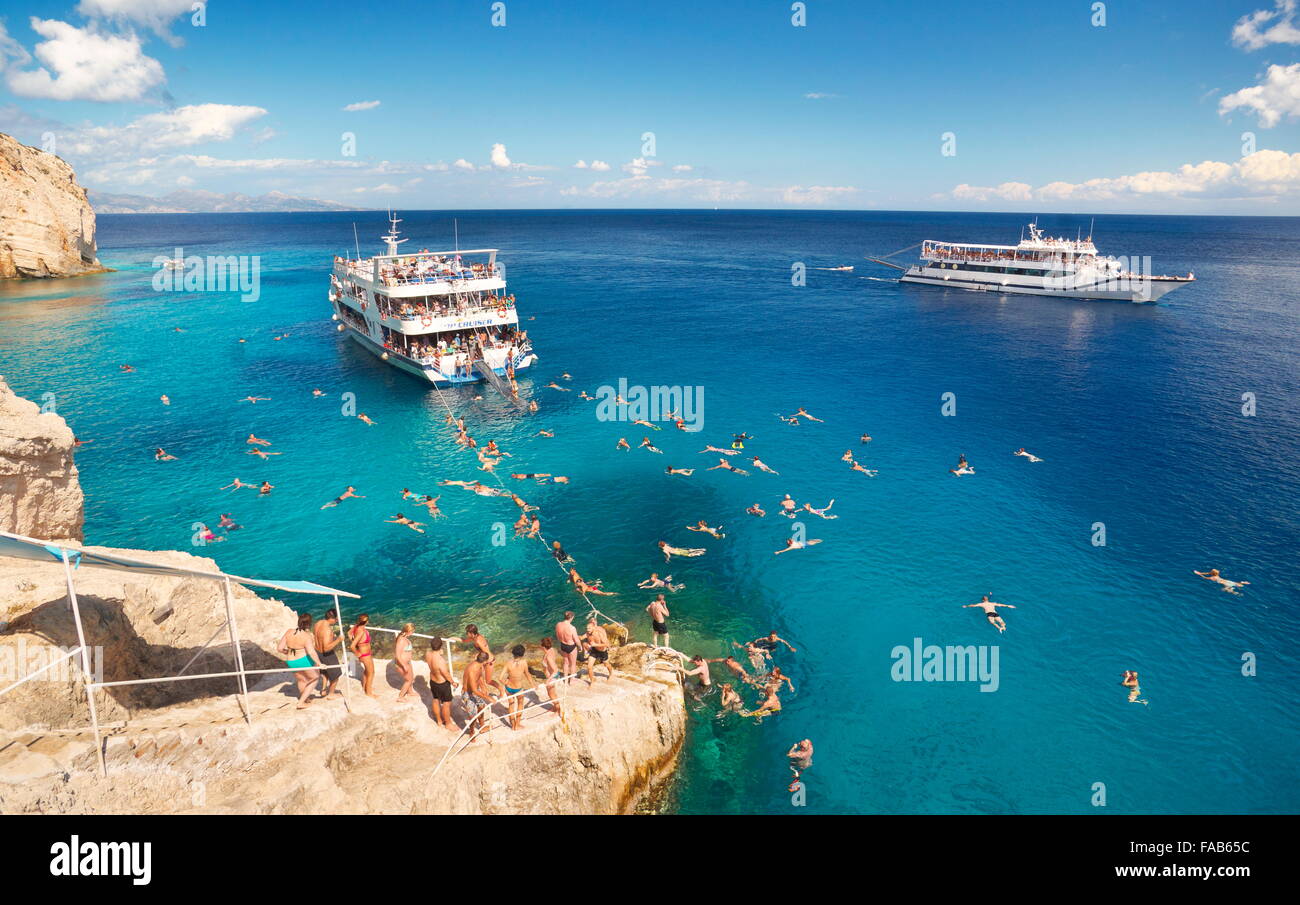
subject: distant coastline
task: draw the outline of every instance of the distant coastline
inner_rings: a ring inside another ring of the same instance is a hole
[[[160,197],[141,195],[112,193],[90,190],[88,194],[90,202],[97,214],[178,214],[201,213],[284,213],[362,211],[371,209],[343,204],[338,202],[297,197],[276,191],[254,197],[237,192],[222,193],[194,190],[179,190]]]

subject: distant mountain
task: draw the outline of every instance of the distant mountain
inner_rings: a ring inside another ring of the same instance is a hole
[[[239,193],[219,193],[197,190],[178,190],[161,197],[109,193],[92,190],[87,193],[96,214],[163,213],[253,212],[346,211],[365,209],[335,202],[301,198],[275,191],[259,196],[250,196]]]

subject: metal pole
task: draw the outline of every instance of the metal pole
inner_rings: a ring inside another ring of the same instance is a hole
[[[238,687],[242,700],[246,724],[251,727],[251,705],[248,695],[247,680],[241,646],[239,641],[233,599],[233,593],[230,579],[227,575],[224,579],[224,593],[230,637],[234,652],[235,662],[238,673]]]
[[[338,595],[334,593],[333,598],[334,608],[342,640],[337,647],[342,649],[342,663],[339,683],[342,689],[345,702],[345,708],[351,713],[349,685],[348,643],[339,601]],[[328,688],[328,672],[326,678],[326,688]]]
[[[70,601],[82,656],[83,680],[87,696],[95,742],[95,747],[101,770],[101,775],[106,776],[106,764],[100,737],[94,693],[94,677],[92,673],[89,655],[85,642],[84,631],[74,586],[71,567],[66,549],[61,549],[60,553],[64,564],[67,590]]]

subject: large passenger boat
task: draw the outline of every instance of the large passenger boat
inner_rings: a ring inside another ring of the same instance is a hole
[[[355,259],[335,256],[329,296],[338,325],[363,347],[392,365],[439,386],[487,380],[504,385],[494,375],[512,378],[515,371],[527,368],[537,360],[525,331],[520,329],[514,296],[506,294],[505,270],[496,260],[498,249],[400,252],[399,219],[390,215],[390,231],[382,237],[387,254]]]
[[[1099,254],[1091,237],[1074,239],[1046,237],[1035,222],[1028,224],[1028,238],[1022,236],[1018,245],[991,245],[927,240],[921,243],[921,263],[905,268],[880,259],[871,259],[904,271],[901,282],[1005,293],[1060,296],[1071,298],[1153,302],[1174,289],[1194,281],[1194,276],[1156,276],[1149,273],[1150,258],[1128,260]]]

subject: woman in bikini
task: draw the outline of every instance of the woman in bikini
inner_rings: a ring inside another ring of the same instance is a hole
[[[317,668],[320,664],[315,648],[312,633],[312,616],[305,612],[298,615],[297,628],[285,632],[278,644],[278,649],[286,658],[286,665],[294,670],[299,692],[298,697],[297,710],[305,709],[309,704],[309,698],[320,674]]]
[[[411,636],[414,631],[414,624],[407,622],[395,639],[394,652],[394,664],[402,678],[403,682],[396,700],[400,703],[407,703],[413,695],[412,688],[414,677],[414,671],[411,659],[412,647]]]
[[[372,690],[374,674],[374,661],[370,633],[366,627],[369,619],[368,614],[362,613],[357,618],[356,624],[349,630],[349,648],[354,655],[362,665],[364,670],[362,679],[363,691],[367,696],[376,697]]]

